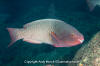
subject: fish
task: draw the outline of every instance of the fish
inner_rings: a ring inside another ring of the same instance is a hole
[[[86,0],[89,7],[89,10],[92,11],[93,11],[96,6],[100,6],[100,0]]]
[[[9,47],[15,43],[16,41],[21,39],[26,42],[28,42],[34,44],[41,44],[45,43],[51,45],[55,47],[68,47],[75,46],[79,44],[82,44],[84,40],[84,37],[77,29],[61,20],[57,19],[38,19],[40,20],[36,20],[31,22],[24,25],[23,28],[7,28],[8,31],[11,37],[11,43],[7,46]]]

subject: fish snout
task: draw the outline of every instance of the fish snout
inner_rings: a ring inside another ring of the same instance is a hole
[[[84,41],[84,39],[78,39],[79,43],[83,43]]]
[[[81,43],[85,42],[84,41],[84,37],[82,35],[79,39],[78,37],[78,42]]]

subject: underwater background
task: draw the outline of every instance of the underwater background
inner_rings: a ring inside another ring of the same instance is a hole
[[[88,43],[91,38],[99,31],[100,31],[100,9],[97,5],[93,12],[90,12],[88,6],[86,2],[86,0],[0,0],[0,66],[67,66],[67,63],[47,63],[49,64],[43,63],[34,63],[36,64],[30,63],[25,63],[25,60],[39,61],[52,61],[54,60],[71,61],[74,57],[77,51],[80,50],[81,47]],[[47,18],[52,18],[62,20],[69,24],[73,26],[78,30],[84,35],[85,39],[84,43],[81,44],[81,45],[70,47],[64,47],[56,48],[50,45],[44,44],[39,45],[33,44],[19,40],[10,47],[9,48],[7,47],[11,40],[8,32],[6,28],[8,27],[15,28],[22,28],[23,25],[32,21],[40,19],[45,19]]]

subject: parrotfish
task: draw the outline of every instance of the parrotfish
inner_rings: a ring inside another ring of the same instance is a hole
[[[8,47],[12,45],[14,45],[12,44],[18,40],[22,39],[24,41],[35,44],[41,44],[45,43],[51,45],[55,47],[69,47],[74,46],[80,44],[84,41],[84,38],[82,34],[76,29],[72,26],[68,24],[61,20],[55,19],[42,19],[34,21],[33,21],[24,25],[23,28],[7,28],[8,31],[11,37],[11,42],[8,46]]]
[[[86,0],[88,4],[90,11],[93,11],[96,6],[99,5],[100,7],[100,0]]]

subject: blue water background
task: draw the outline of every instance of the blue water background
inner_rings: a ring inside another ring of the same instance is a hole
[[[93,35],[99,31],[100,31],[100,8],[97,6],[93,12],[90,12],[87,4],[85,0],[0,0],[0,66],[45,66],[46,64],[39,63],[37,64],[28,64],[23,62],[26,60],[34,60],[32,61],[39,60],[44,61],[48,60],[53,61],[51,60],[56,60],[71,61],[72,59],[75,55],[78,50],[83,46],[91,39]],[[84,43],[80,45],[72,47],[56,48],[52,46],[46,44],[38,45],[29,43],[22,40],[20,40],[13,44],[11,47],[7,48],[7,47],[11,40],[8,32],[6,29],[7,27],[18,28],[22,28],[24,24],[28,23],[35,20],[41,19],[45,19],[46,18],[54,18],[59,19],[65,21],[65,22],[70,24],[80,31],[83,35],[84,35],[85,39]],[[54,4],[55,8],[56,11],[54,16],[48,16],[48,14],[52,14],[49,9],[51,4]],[[56,64],[54,63],[55,66],[67,66],[67,64]]]

